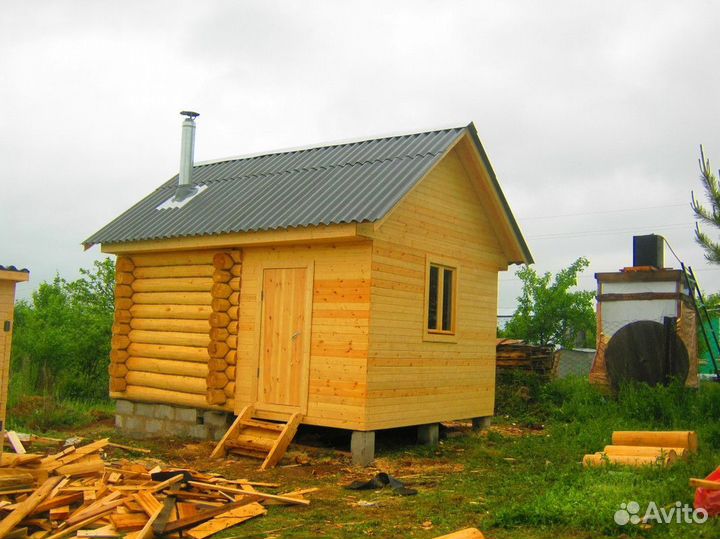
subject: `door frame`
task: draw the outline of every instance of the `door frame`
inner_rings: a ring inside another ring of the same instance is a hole
[[[264,412],[294,413],[299,412],[303,415],[307,414],[309,386],[310,358],[312,335],[313,296],[314,286],[314,261],[300,262],[291,262],[268,262],[259,264],[257,290],[258,296],[256,302],[256,317],[254,341],[255,359],[255,372],[251,386],[251,395],[257,411]],[[303,367],[300,378],[300,406],[294,406],[264,403],[259,402],[259,377],[262,355],[262,335],[265,310],[265,303],[262,297],[264,289],[264,279],[265,271],[275,269],[305,269],[307,277],[305,295],[305,324],[303,330],[307,337],[303,343],[302,355]]]

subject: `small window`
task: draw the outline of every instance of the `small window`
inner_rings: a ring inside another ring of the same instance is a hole
[[[427,333],[455,334],[455,306],[456,268],[430,263],[428,270],[427,320]]]

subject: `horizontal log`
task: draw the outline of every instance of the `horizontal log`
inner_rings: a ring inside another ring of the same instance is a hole
[[[231,306],[230,302],[226,299],[218,298],[213,298],[211,303],[212,311],[215,312],[226,312]]]
[[[127,350],[123,349],[112,349],[110,353],[110,361],[118,363],[123,363],[129,358],[129,354]]]
[[[227,327],[231,320],[229,315],[227,313],[219,312],[213,312],[209,317],[209,322],[211,327],[219,328],[223,328]]]
[[[132,330],[128,335],[131,343],[159,344],[165,344],[181,346],[190,346],[197,347],[208,346],[210,339],[208,334],[198,333],[189,333],[165,331],[156,331]]]
[[[114,318],[115,322],[122,323],[128,323],[132,320],[132,315],[130,311],[126,310],[116,309],[114,313]]]
[[[209,264],[168,266],[146,267],[136,268],[133,273],[136,278],[141,279],[166,278],[195,277],[211,277],[215,271],[213,265]]]
[[[115,362],[109,364],[108,371],[111,377],[117,377],[122,378],[126,376],[128,369],[125,363],[113,363]]]
[[[657,447],[634,446],[620,445],[606,445],[603,452],[608,455],[624,455],[647,456],[652,456],[656,457],[667,454],[671,452],[675,453],[679,457],[684,457],[687,450],[683,448]]]
[[[612,445],[625,445],[659,447],[681,447],[686,449],[691,453],[697,452],[698,445],[697,434],[693,431],[614,431],[612,437]]]
[[[115,269],[116,267],[116,272],[131,272],[135,269],[135,265],[130,257],[124,256],[119,256],[116,260]]]
[[[213,298],[220,298],[224,299],[229,297],[233,292],[232,288],[228,285],[223,283],[216,283],[212,285],[211,292]]]
[[[231,381],[223,388],[225,394],[229,399],[234,397],[235,393],[235,382]]]
[[[227,353],[229,349],[228,345],[224,342],[218,341],[210,341],[207,348],[209,355],[214,358],[224,358]]]
[[[117,349],[119,350],[126,349],[130,343],[129,337],[125,335],[113,335],[111,340],[111,344],[113,349]]]
[[[232,275],[229,271],[221,270],[215,270],[212,278],[214,283],[228,283],[232,279]]]
[[[225,341],[230,349],[237,349],[237,343],[238,337],[235,335],[229,335],[225,340]]]
[[[221,405],[225,403],[227,399],[226,395],[222,389],[208,389],[206,396],[206,402],[211,405]]]
[[[229,271],[233,277],[241,277],[242,275],[242,264],[240,264],[236,263]]]
[[[657,465],[660,466],[666,466],[671,465],[676,461],[677,457],[674,452],[663,457],[642,456],[622,455],[606,455],[599,453],[585,455],[583,459],[583,465],[586,467],[593,467],[611,464],[637,467]]]
[[[131,285],[135,279],[134,274],[127,272],[117,272],[115,276],[115,283],[118,285]]]
[[[243,259],[243,253],[241,249],[231,249],[233,250],[228,250],[227,252],[231,257],[236,265],[241,264]]]
[[[224,358],[225,362],[229,365],[235,365],[237,360],[237,354],[236,350],[230,350],[225,356]]]
[[[169,375],[138,371],[129,371],[126,376],[126,380],[129,385],[139,386],[149,388],[154,388],[191,394],[204,395],[207,390],[206,379],[193,377],[173,375]]]
[[[239,308],[238,306],[231,306],[227,311],[228,317],[232,320],[238,320],[238,316]]]
[[[225,374],[229,380],[235,380],[236,376],[236,367],[234,366],[228,366],[225,370]]]
[[[220,410],[224,408],[209,406],[207,402],[205,395],[201,395],[141,386],[137,386],[128,384],[124,392],[120,393],[110,394],[111,398],[119,398],[139,402],[144,402],[166,404],[195,408],[208,409],[216,409]]]
[[[145,292],[133,294],[132,298],[135,304],[165,305],[209,305],[211,301],[211,295],[205,292]]]
[[[206,348],[183,346],[133,343],[128,347],[129,356],[138,357],[152,357],[162,359],[169,359],[181,361],[186,361],[207,363],[209,356]]]
[[[207,320],[170,319],[152,318],[135,318],[130,323],[131,329],[155,331],[169,331],[189,333],[207,334],[210,327]]]
[[[223,372],[210,371],[207,376],[207,388],[223,389],[229,380]]]
[[[116,285],[115,290],[115,298],[131,298],[133,295],[133,289],[128,285]]]
[[[119,378],[111,377],[109,382],[110,392],[124,392],[127,387],[127,383],[124,377]]]
[[[116,297],[114,302],[116,310],[127,310],[131,309],[134,304],[132,298],[120,298]]]
[[[129,324],[118,323],[114,323],[112,326],[111,331],[113,335],[126,335],[130,333],[131,328]]]
[[[227,283],[231,288],[234,292],[239,292],[241,289],[241,278],[237,277],[235,277],[232,279]]]
[[[209,334],[210,340],[224,341],[228,338],[229,334],[228,330],[224,328],[211,328]]]
[[[196,265],[208,265],[212,264],[213,251],[180,251],[178,252],[170,252],[150,253],[133,255],[133,261],[136,267],[163,266]]]
[[[198,362],[180,361],[156,358],[138,357],[130,357],[126,362],[128,369],[133,371],[150,372],[160,374],[186,376],[200,378],[206,378],[209,372],[207,364]]]
[[[239,292],[233,292],[229,297],[228,295],[227,299],[230,303],[230,304],[234,306],[239,305]]]
[[[210,291],[213,285],[213,279],[205,277],[197,277],[193,278],[167,278],[145,279],[136,279],[132,284],[132,289],[136,292],[203,292]]]
[[[224,372],[228,365],[227,364],[224,359],[220,358],[216,358],[210,357],[207,363],[207,367],[209,371],[215,371]]]
[[[232,257],[227,253],[222,252],[216,253],[213,257],[213,266],[218,270],[227,270],[231,268],[235,263]]]
[[[227,327],[227,331],[231,334],[233,335],[237,335],[238,325],[237,319],[229,323]]]
[[[135,305],[129,310],[134,318],[180,319],[207,320],[212,312],[211,308],[208,304],[200,305],[184,305],[165,304],[161,305]]]

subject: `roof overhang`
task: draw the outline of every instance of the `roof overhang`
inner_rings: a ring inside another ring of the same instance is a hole
[[[0,281],[7,281],[24,282],[29,280],[29,271],[25,270],[14,270],[0,269]]]
[[[357,241],[366,239],[364,232],[365,223],[347,223],[343,224],[323,225],[270,230],[209,235],[118,243],[102,243],[101,252],[115,255],[160,251],[176,251],[194,249],[203,249],[277,245],[281,244],[286,245],[310,243],[325,243],[347,241]]]

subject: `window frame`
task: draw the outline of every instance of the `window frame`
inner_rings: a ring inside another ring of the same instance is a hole
[[[457,343],[457,301],[460,278],[460,268],[457,261],[435,256],[426,255],[425,274],[425,291],[423,305],[423,341]],[[437,322],[440,329],[429,329],[430,278],[431,266],[439,269]],[[453,277],[453,287],[451,299],[451,330],[441,330],[444,310],[444,296],[443,292],[445,281],[444,270],[451,270]]]

